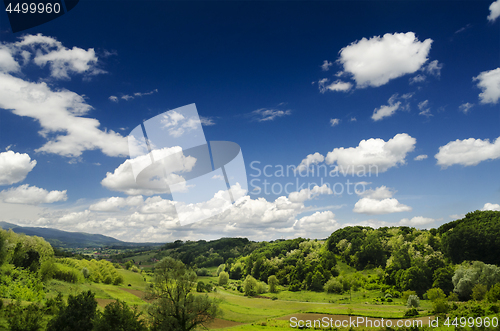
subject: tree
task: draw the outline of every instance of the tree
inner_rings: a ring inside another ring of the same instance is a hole
[[[87,331],[92,330],[93,326],[93,322],[92,322],[96,315],[97,302],[94,297],[94,293],[90,291],[80,293],[77,296],[69,295],[67,305],[59,311],[59,313],[48,324],[47,329],[53,331]]]
[[[278,291],[278,287],[279,283],[278,280],[275,275],[272,275],[268,277],[268,279],[269,291],[272,293],[277,293]]]
[[[206,295],[195,295],[191,293],[196,283],[197,276],[194,271],[186,267],[183,262],[174,259],[170,257],[166,257],[159,262],[155,267],[155,274],[153,282],[148,290],[147,298],[154,301],[148,308],[148,312],[152,331],[159,331],[163,330],[176,331],[186,331],[191,330],[199,326],[203,326],[214,319],[220,312],[217,301],[211,299]]]
[[[255,278],[250,275],[248,275],[245,280],[243,286],[245,295],[249,296],[253,296],[257,294],[257,282]]]
[[[21,307],[19,300],[14,304],[12,303],[7,306],[7,319],[9,326],[9,330],[14,331],[37,331],[42,330],[43,311],[37,304],[33,303],[25,307]]]
[[[420,305],[420,301],[417,295],[409,295],[407,302],[407,308],[418,308]]]
[[[229,278],[229,274],[227,272],[223,271],[221,273],[220,271],[218,282],[220,286],[228,284]]]
[[[93,331],[147,331],[147,327],[144,325],[144,321],[139,319],[141,314],[136,311],[131,309],[125,302],[118,300],[116,302],[112,302],[106,306],[104,312],[98,315],[94,322],[94,327]]]

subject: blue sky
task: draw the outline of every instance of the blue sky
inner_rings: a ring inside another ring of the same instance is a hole
[[[41,226],[103,234],[129,241],[165,241],[243,236],[255,240],[297,237],[324,238],[336,229],[348,225],[436,227],[478,209],[500,210],[500,1],[386,1],[256,2],[82,1],[71,11],[50,23],[12,34],[5,12],[0,14],[0,206],[3,221],[29,226]],[[129,170],[127,137],[138,124],[161,113],[194,103],[201,117],[206,141],[231,141],[240,145],[246,168],[248,192],[223,213],[182,227],[172,210],[172,194],[136,190]],[[281,166],[299,167],[302,172],[277,173]],[[317,167],[329,170],[327,176],[312,175]],[[371,166],[378,170],[361,174]]]

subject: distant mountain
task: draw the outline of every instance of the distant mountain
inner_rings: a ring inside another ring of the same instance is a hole
[[[11,229],[16,233],[22,233],[31,236],[38,236],[43,238],[52,245],[59,248],[72,248],[114,246],[126,247],[127,246],[135,246],[158,245],[151,243],[132,243],[121,241],[111,237],[98,234],[91,234],[80,232],[69,232],[50,228],[30,227],[24,227],[9,223],[0,221],[0,227],[6,230]]]

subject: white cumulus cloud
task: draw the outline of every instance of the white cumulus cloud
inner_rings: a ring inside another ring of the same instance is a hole
[[[428,158],[428,155],[424,154],[422,154],[417,156],[413,159],[416,161],[420,161]]]
[[[401,219],[399,223],[399,225],[404,226],[419,227],[430,224],[436,221],[436,220],[432,218],[428,218],[420,216],[417,216],[410,219],[406,218]]]
[[[0,153],[0,185],[10,185],[24,180],[29,172],[34,168],[36,164],[36,160],[31,161],[30,155],[23,153],[23,154],[11,151],[7,151]]]
[[[500,0],[497,0],[492,3],[491,4],[489,8],[490,12],[490,13],[487,18],[490,22],[494,22],[500,15]]]
[[[380,107],[375,109],[371,118],[375,121],[378,121],[386,117],[390,117],[391,116],[400,108],[401,102],[400,100],[396,102],[397,94],[394,94],[388,101],[388,105],[384,105]]]
[[[489,210],[490,211],[500,211],[500,204],[487,203],[483,206],[482,210],[485,211]]]
[[[357,213],[369,214],[370,215],[377,215],[393,213],[400,212],[411,211],[412,208],[403,204],[399,203],[398,199],[392,198],[388,198],[380,200],[376,199],[368,198],[361,198],[355,205],[353,211]]]
[[[473,81],[478,81],[477,85],[483,92],[479,94],[480,102],[483,104],[491,103],[492,104],[496,104],[500,98],[500,67],[495,69],[488,71],[481,72],[479,75],[473,78]]]
[[[3,202],[20,204],[37,205],[41,203],[52,203],[60,201],[66,201],[67,199],[66,190],[60,191],[55,190],[50,192],[44,189],[33,186],[29,186],[28,184],[24,184],[15,188],[11,188],[0,192],[0,198]]]
[[[386,34],[383,37],[375,36],[369,39],[363,38],[341,49],[339,61],[343,66],[345,72],[352,74],[358,88],[363,88],[368,86],[377,87],[385,84],[391,80],[400,77],[404,75],[413,73],[420,69],[424,63],[428,60],[427,56],[431,47],[432,39],[427,39],[422,42],[420,42],[413,32],[402,33]]]
[[[387,170],[400,164],[406,164],[405,158],[408,153],[415,149],[416,139],[405,133],[397,134],[386,142],[382,139],[378,138],[371,138],[367,140],[362,140],[357,147],[342,148],[336,148],[327,154],[325,161],[328,165],[336,163],[338,172],[347,173],[355,174],[362,170],[365,173],[376,171],[380,173],[387,171]]]
[[[437,160],[437,164],[444,168],[448,167],[455,164],[460,164],[464,166],[474,166],[483,161],[496,159],[500,158],[500,137],[492,143],[487,139],[484,140],[471,138],[462,140],[458,139],[438,148],[439,152],[434,156]]]

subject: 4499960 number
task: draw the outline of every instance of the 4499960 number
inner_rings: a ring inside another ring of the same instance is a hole
[[[497,317],[479,317],[475,318],[471,317],[468,318],[464,317],[451,319],[448,317],[445,321],[443,325],[449,327],[453,326],[458,327],[467,327],[465,326],[474,327],[480,327],[484,326],[485,327],[498,327],[499,322]]]
[[[61,5],[58,3],[38,3],[32,2],[30,3],[17,3],[12,9],[12,3],[9,3],[7,7],[6,6],[6,11],[10,13],[14,12],[19,13],[37,13],[41,14],[45,13],[49,14],[54,13],[58,14],[61,10]]]

